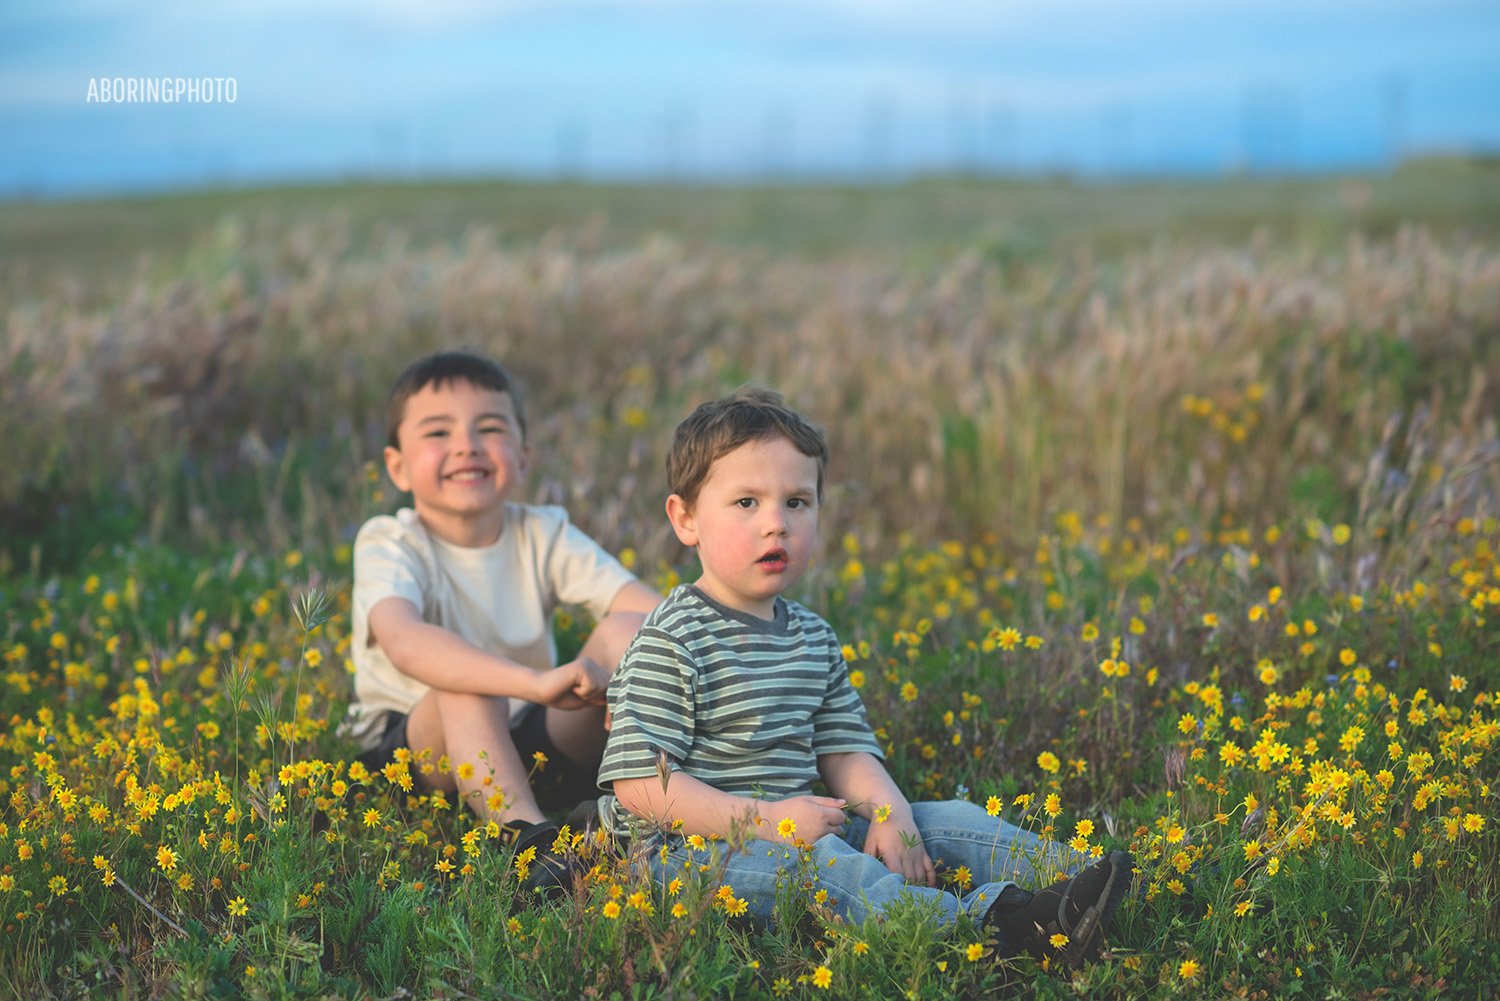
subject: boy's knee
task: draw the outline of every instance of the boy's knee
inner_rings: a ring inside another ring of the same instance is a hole
[[[473,693],[440,691],[433,689],[432,693],[436,698],[436,703],[440,714],[446,719],[472,719],[480,715],[507,725],[509,720],[509,699]]]

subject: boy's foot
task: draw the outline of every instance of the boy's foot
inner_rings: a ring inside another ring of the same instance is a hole
[[[513,849],[519,885],[522,890],[548,897],[558,897],[573,889],[575,869],[568,855],[554,851],[553,846],[560,833],[560,827],[549,823],[528,823],[520,821],[512,821],[500,826],[500,842]]]
[[[1097,955],[1106,929],[1115,911],[1128,892],[1132,876],[1133,860],[1128,852],[1114,851],[1066,880],[1031,894],[1014,886],[1007,888],[986,914],[985,924],[1000,933],[1002,957],[1008,958],[1026,952],[1039,959],[1052,951],[1054,935],[1067,936],[1060,956],[1066,964],[1075,967]]]

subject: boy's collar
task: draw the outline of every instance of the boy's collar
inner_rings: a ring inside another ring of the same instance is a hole
[[[396,513],[397,521],[410,530],[419,531],[431,546],[455,553],[487,551],[500,544],[516,517],[514,512],[517,505],[515,501],[505,500],[504,505],[504,518],[499,532],[493,540],[487,543],[469,546],[447,540],[433,532],[414,507],[402,507]]]
[[[787,601],[780,594],[775,597],[773,618],[768,620],[744,611],[730,607],[715,599],[693,582],[681,585],[703,603],[722,615],[759,631],[774,632],[785,632],[789,619]]]

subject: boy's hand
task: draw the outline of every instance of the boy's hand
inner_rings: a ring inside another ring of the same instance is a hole
[[[552,670],[536,673],[530,700],[539,704],[561,709],[577,709],[604,703],[609,674],[586,658],[564,664]]]
[[[580,670],[579,680],[574,684],[573,693],[587,703],[592,705],[604,703],[610,679],[609,673],[590,658],[582,657],[572,663],[579,666]]]
[[[758,814],[766,823],[755,832],[755,836],[762,839],[790,843],[800,840],[810,844],[829,834],[837,834],[846,820],[844,809],[846,801],[838,798],[815,796],[798,796],[776,801],[768,801],[758,804]],[[781,828],[784,820],[790,820],[794,826],[789,833],[783,834]]]
[[[891,816],[883,822],[871,821],[863,848],[864,852],[880,859],[892,873],[904,876],[909,883],[936,886],[936,873],[934,865],[926,850],[920,835],[909,813],[904,817]]]

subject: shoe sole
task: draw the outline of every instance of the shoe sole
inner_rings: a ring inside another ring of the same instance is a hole
[[[1111,868],[1110,876],[1098,898],[1086,909],[1073,929],[1067,932],[1069,941],[1063,952],[1063,959],[1071,967],[1077,967],[1094,954],[1102,940],[1104,929],[1128,891],[1133,863],[1129,854],[1122,851],[1114,851],[1108,856]]]

